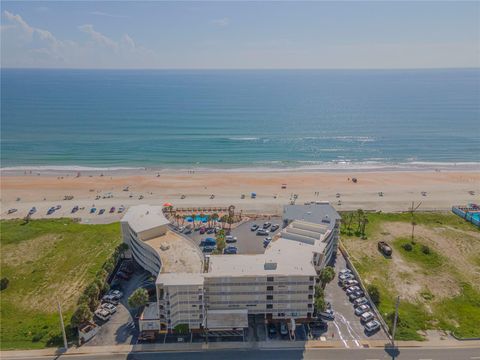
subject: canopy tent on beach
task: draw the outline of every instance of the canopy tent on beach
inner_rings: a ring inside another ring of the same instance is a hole
[[[173,204],[169,202],[167,202],[162,205],[165,207],[169,207],[173,206]]]

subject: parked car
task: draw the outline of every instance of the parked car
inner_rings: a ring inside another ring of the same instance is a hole
[[[318,313],[318,317],[319,317],[326,320],[333,321],[335,317],[335,314],[333,310],[332,309],[328,309],[326,310]]]
[[[253,224],[250,229],[252,232],[257,230],[259,227],[257,224]]]
[[[92,214],[96,212],[96,208],[94,207],[93,206],[90,210],[91,215]]]
[[[273,232],[279,229],[279,225],[278,224],[274,224],[275,225],[272,225],[270,230],[272,231],[270,232]]]
[[[380,325],[379,321],[375,320],[373,320],[369,322],[365,325],[365,331],[368,333],[372,333],[379,330],[381,325]]]
[[[237,238],[232,236],[233,235],[227,235],[225,238],[226,243],[233,243],[237,242]]]
[[[213,238],[208,237],[201,241],[200,246],[216,246],[216,240]]]
[[[94,313],[95,316],[102,320],[107,321],[110,319],[111,315],[111,313],[107,310],[103,308],[98,308]]]
[[[339,275],[339,281],[341,282],[346,280],[350,280],[351,278],[351,280],[355,279],[355,276],[353,274],[349,273],[344,273],[346,274]]]
[[[309,327],[313,330],[314,329],[325,331],[328,329],[328,325],[326,322],[319,320],[312,322],[309,323]]]
[[[259,229],[258,231],[257,229],[256,235],[259,236],[264,236],[268,235],[268,232],[267,231],[263,229]]]
[[[115,207],[111,207],[109,213],[115,213]]]
[[[213,228],[208,228],[206,232],[207,234],[211,234],[215,233],[215,229]]]
[[[263,225],[263,229],[268,229],[271,225],[271,223],[269,222],[265,222]]]
[[[280,333],[283,337],[284,336],[288,335],[288,328],[286,323],[284,322],[283,321],[280,325]]]
[[[346,294],[349,295],[355,292],[356,291],[361,290],[362,289],[358,286],[351,286],[346,289]]]
[[[352,286],[356,286],[359,285],[358,281],[356,280],[348,279],[350,280],[346,280],[342,282],[342,284],[343,288],[347,288]]]
[[[178,227],[178,232],[183,233],[185,229],[185,226],[182,226]]]
[[[8,214],[11,214],[17,212],[17,209],[16,208],[12,208],[8,210]]]
[[[118,300],[113,297],[115,296],[110,295],[106,295],[102,298],[102,302],[105,303],[110,303],[114,305],[118,305],[119,301]]]
[[[356,299],[364,296],[365,295],[363,291],[362,290],[358,290],[354,292],[349,295],[349,299],[350,301],[354,301]]]
[[[216,248],[216,246],[206,245],[208,246],[204,246],[203,251],[205,253],[209,253],[213,252]]]
[[[100,307],[106,310],[111,314],[113,315],[117,310],[116,306],[110,303],[103,303]]]
[[[368,304],[368,300],[364,297],[361,297],[354,300],[354,306],[359,306],[364,304]]]
[[[364,323],[367,323],[374,319],[374,314],[372,312],[368,311],[366,312],[365,312],[360,316],[360,320]]]
[[[227,246],[224,250],[223,254],[237,254],[237,248],[234,246]]]
[[[188,234],[187,235],[192,233],[192,228],[190,227],[186,227],[186,228],[183,232],[184,234]]]
[[[205,227],[201,227],[199,231],[200,234],[205,234],[206,230],[206,228]]]
[[[365,312],[369,311],[371,309],[369,305],[368,304],[365,304],[361,305],[356,308],[355,309],[355,315],[359,316],[363,314]]]
[[[268,325],[268,333],[270,337],[272,337],[276,335],[277,331],[275,324],[271,323],[269,324]]]
[[[123,297],[123,293],[121,291],[117,290],[113,290],[108,293],[111,295],[117,300],[121,299]]]
[[[50,215],[54,213],[55,211],[55,207],[50,207],[47,212],[47,215]]]
[[[378,250],[384,255],[388,257],[390,257],[392,254],[392,249],[387,243],[383,241],[379,241],[378,244]]]
[[[102,215],[105,211],[105,209],[101,209],[98,214],[98,215]]]
[[[353,272],[349,269],[346,268],[342,269],[339,271],[339,276],[342,275],[347,274],[347,273],[351,274]]]

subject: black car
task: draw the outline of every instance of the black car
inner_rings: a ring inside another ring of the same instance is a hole
[[[273,226],[272,224],[270,231],[272,232],[276,231],[279,227],[279,226],[278,224],[274,224]]]
[[[251,227],[251,230],[252,232],[257,230],[259,227],[257,224],[253,224]]]
[[[256,233],[257,236],[266,236],[268,233],[263,229],[259,229]]]

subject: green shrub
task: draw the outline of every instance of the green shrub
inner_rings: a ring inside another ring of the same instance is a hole
[[[377,306],[380,304],[380,292],[376,285],[371,284],[367,286],[367,290],[370,297],[373,303]]]
[[[128,299],[128,305],[132,308],[138,308],[147,304],[149,300],[149,296],[147,290],[144,288],[137,288],[131,295]]]
[[[9,284],[9,279],[7,277],[3,277],[2,279],[1,277],[0,284],[0,290],[3,290],[7,288]]]
[[[175,333],[184,334],[189,332],[189,328],[188,324],[179,324],[174,327],[174,329]]]
[[[43,338],[44,334],[42,333],[36,333],[32,338],[32,342],[38,342]]]
[[[76,328],[87,321],[91,320],[93,316],[93,314],[89,307],[85,304],[82,304],[77,307],[71,318],[71,326],[75,327]]]
[[[428,255],[431,253],[430,248],[428,246],[424,245],[423,244],[421,250],[423,254]]]
[[[406,243],[402,245],[402,247],[405,251],[409,251],[409,252],[413,250],[413,248],[412,244],[408,243]]]

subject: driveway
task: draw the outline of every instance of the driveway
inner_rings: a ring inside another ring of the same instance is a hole
[[[336,257],[335,268],[336,278],[326,286],[325,293],[325,297],[326,301],[330,302],[335,312],[335,321],[328,321],[328,331],[322,335],[329,340],[342,340],[347,348],[347,340],[354,340],[353,342],[357,347],[361,347],[359,340],[371,339],[372,340],[384,340],[388,338],[382,328],[377,332],[369,336],[364,331],[364,327],[361,323],[359,318],[354,314],[354,306],[349,300],[344,290],[338,284],[338,274],[341,269],[346,268],[346,262],[342,254],[339,252]]]
[[[107,322],[94,318],[96,323],[102,326],[95,337],[85,344],[87,346],[110,345],[125,344],[135,344],[137,341],[138,331],[134,317],[135,313],[134,311],[130,312],[127,304],[128,298],[137,288],[141,286],[142,282],[150,277],[150,274],[142,270],[136,269],[130,280],[126,281],[121,280],[122,291],[124,295],[117,306],[117,310]]]

